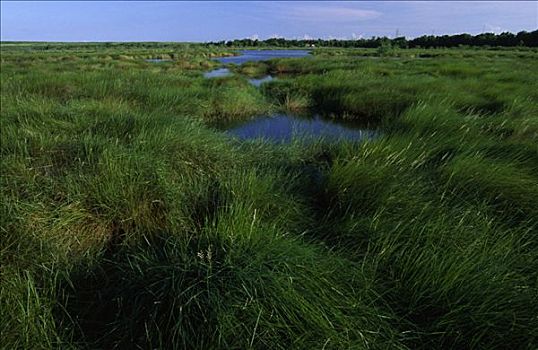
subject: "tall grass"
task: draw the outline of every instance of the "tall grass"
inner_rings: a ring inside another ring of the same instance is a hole
[[[1,72],[1,292],[1,348],[98,348],[205,349],[209,348],[344,349],[534,349],[538,344],[538,239],[538,142],[535,51],[427,50],[398,51],[400,58],[370,59],[368,50],[318,50],[315,58],[278,60],[238,68],[235,76],[205,81],[201,73],[216,64],[209,59],[222,51],[196,46],[165,44],[146,47],[51,44],[49,51],[37,46],[2,47]],[[240,143],[211,127],[219,122],[243,119],[279,109],[322,112],[335,117],[362,121],[380,128],[380,138],[361,143],[293,142],[285,145],[253,140]],[[256,75],[266,71],[288,73],[256,90],[240,74]],[[173,62],[153,64],[143,60],[152,57],[172,58]]]

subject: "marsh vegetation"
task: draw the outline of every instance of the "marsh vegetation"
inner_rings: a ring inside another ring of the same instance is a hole
[[[503,50],[460,49],[402,50],[385,59],[376,49],[316,49],[309,58],[281,58],[230,67],[234,75],[206,79],[203,73],[222,66],[212,58],[235,53],[228,48],[187,45],[61,45],[3,44],[1,59],[1,318],[2,349],[247,349],[535,349],[538,345],[538,82],[537,49],[516,48]],[[275,113],[316,113],[335,121],[344,120],[380,130],[376,138],[335,142],[294,137],[289,143],[274,143],[262,139],[238,140],[216,127],[222,122],[240,122]],[[255,87],[247,80],[268,75],[278,78]],[[156,64],[145,60],[157,58],[171,60]]]

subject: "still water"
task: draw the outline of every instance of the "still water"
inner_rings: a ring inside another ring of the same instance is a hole
[[[378,133],[376,130],[368,129],[353,123],[333,120],[316,115],[312,117],[305,117],[288,114],[277,114],[269,116],[261,116],[245,122],[222,125],[221,128],[231,135],[243,140],[254,139],[265,139],[270,141],[286,143],[291,141],[295,138],[321,138],[332,141],[352,140],[356,141],[372,139],[377,137]]]
[[[268,75],[261,78],[256,78],[248,79],[249,83],[257,87],[261,86],[261,84],[277,79],[270,75]]]
[[[225,132],[242,140],[255,139],[263,139],[275,142],[287,143],[296,138],[309,139],[317,139],[321,138],[331,141],[338,141],[349,140],[356,141],[372,139],[378,137],[378,131],[368,129],[351,122],[324,118],[317,114],[307,117],[289,114],[275,114],[256,117],[248,121],[228,123],[220,126]],[[310,52],[306,50],[242,50],[238,56],[214,58],[224,64],[241,64],[253,61],[260,61],[278,58],[298,58],[310,56]],[[232,74],[228,68],[220,68],[205,73],[204,77],[208,78],[223,77]],[[248,80],[252,85],[259,86],[264,83],[276,79],[272,76],[268,75],[263,77]]]
[[[211,78],[224,77],[228,76],[232,74],[229,69],[225,68],[219,68],[204,73],[204,77],[207,78]]]
[[[247,62],[268,60],[278,58],[300,58],[310,56],[310,51],[306,50],[241,50],[239,56],[221,57],[214,59],[224,64],[231,63],[240,65]]]
[[[158,58],[155,58],[151,59],[145,59],[146,62],[153,63],[161,63],[174,61],[171,59],[164,59]]]
[[[240,50],[240,55],[236,56],[214,58],[214,60],[224,64],[230,63],[239,65],[247,62],[260,61],[278,58],[300,58],[309,56],[310,52],[307,50]],[[204,73],[204,78],[212,78],[228,76],[232,74],[228,68],[219,68],[214,70]],[[249,79],[249,82],[253,85],[258,87],[263,83],[274,79],[275,78],[269,75],[261,78]]]

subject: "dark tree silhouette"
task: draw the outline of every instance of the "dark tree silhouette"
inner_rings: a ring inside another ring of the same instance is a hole
[[[270,46],[277,47],[338,47],[347,48],[351,47],[362,48],[378,48],[388,44],[392,47],[403,48],[447,48],[465,46],[488,47],[513,47],[517,46],[534,47],[538,47],[538,30],[530,32],[522,31],[516,34],[505,32],[500,34],[490,33],[482,33],[474,36],[469,34],[445,35],[440,36],[428,35],[421,36],[413,39],[408,39],[402,36],[391,39],[386,37],[374,37],[367,39],[344,40],[328,39],[330,40],[319,39],[299,40],[295,39],[273,38],[264,40],[238,39],[225,42],[223,41],[206,43],[209,45],[236,47]]]

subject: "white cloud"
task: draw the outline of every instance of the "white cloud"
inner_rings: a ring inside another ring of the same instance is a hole
[[[504,31],[502,27],[495,25],[487,24],[487,22],[484,26],[484,31],[487,32],[499,34]]]
[[[326,38],[329,40],[348,40],[351,38],[349,37],[344,35],[342,36],[336,36],[330,35]]]
[[[367,10],[355,8],[348,6],[336,5],[317,5],[301,4],[287,9],[285,16],[289,19],[297,21],[322,22],[343,23],[368,20],[380,17],[383,13],[373,10]]]

